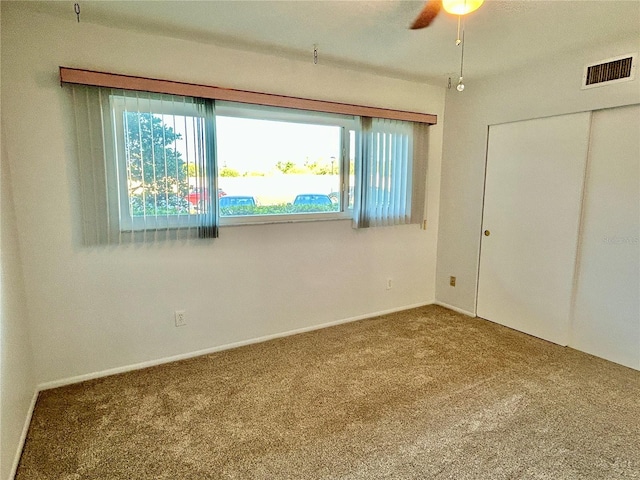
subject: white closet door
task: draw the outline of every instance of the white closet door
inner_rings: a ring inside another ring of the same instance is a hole
[[[569,323],[581,205],[590,126],[590,113],[580,113],[491,126],[489,132],[483,225],[477,303],[478,316],[544,339],[563,345],[568,343]]]
[[[593,112],[593,116],[579,258],[577,288],[570,346],[636,369],[640,368],[640,104]]]

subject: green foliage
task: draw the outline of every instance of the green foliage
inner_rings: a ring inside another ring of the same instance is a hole
[[[310,173],[306,167],[301,167],[290,161],[284,162],[280,161],[276,163],[276,168],[284,174],[301,174]]]
[[[198,166],[194,163],[188,163],[190,164],[186,164],[186,168],[187,176],[193,178],[198,177],[199,173],[199,171]]]
[[[340,166],[338,161],[321,163],[320,161],[312,161],[306,160],[303,166],[298,165],[290,161],[285,162],[279,161],[275,165],[278,170],[285,174],[302,174],[325,175],[338,174],[339,172]]]
[[[170,127],[164,124],[161,118],[150,113],[134,112],[125,112],[125,148],[127,152],[127,172],[129,180],[129,197],[133,215],[174,214],[188,212],[188,203],[185,198],[189,190],[188,179],[188,168],[181,156],[172,146],[176,140],[182,137]]]
[[[237,177],[241,176],[240,172],[234,169],[225,166],[220,170],[219,175],[221,177]]]
[[[132,215],[135,217],[139,216],[174,215],[180,214],[184,215],[189,213],[189,204],[185,198],[181,198],[173,194],[163,198],[158,196],[150,198],[145,198],[142,196],[130,196],[130,203],[132,211]]]
[[[306,163],[305,166],[308,170],[309,171],[316,175],[325,175],[330,174],[330,167],[326,168],[320,165],[316,162],[311,162],[313,163]]]
[[[258,215],[277,215],[301,213],[314,213],[337,212],[339,208],[338,204],[326,205],[304,205],[282,204],[277,205],[249,206],[238,206],[220,207],[220,216],[235,216]]]
[[[289,161],[285,162],[279,161],[276,164],[276,168],[285,174],[290,173],[291,171],[294,167],[295,166],[293,162]]]

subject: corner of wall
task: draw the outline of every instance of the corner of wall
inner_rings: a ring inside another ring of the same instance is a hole
[[[37,389],[33,366],[33,355],[30,338],[22,269],[14,210],[11,180],[6,144],[3,140],[0,152],[0,207],[1,211],[0,234],[0,398],[0,413],[2,420],[0,424],[0,478],[9,480],[14,477],[37,397]],[[0,138],[5,136],[3,130]],[[7,125],[3,120],[2,125]]]

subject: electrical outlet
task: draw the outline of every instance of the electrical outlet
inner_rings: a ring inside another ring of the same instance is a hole
[[[393,280],[390,278],[388,278],[386,284],[386,289],[389,290],[393,288]]]
[[[175,318],[175,326],[177,327],[184,326],[187,324],[186,317],[186,311],[182,310],[177,310],[174,312]]]
[[[449,281],[450,286],[455,287],[456,285],[456,277],[454,276],[450,276],[450,283]]]

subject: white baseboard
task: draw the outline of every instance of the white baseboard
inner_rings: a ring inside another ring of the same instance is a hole
[[[9,476],[9,480],[13,480],[16,474],[26,439],[34,411],[39,392],[39,389],[37,388],[34,393],[25,419],[21,435],[19,440],[11,470]]]
[[[177,355],[124,366],[61,379],[43,383],[38,385],[38,391],[46,390],[108,376],[151,367],[163,364],[187,359],[253,344],[325,328],[351,322],[420,307],[432,304],[432,302],[425,302],[361,315],[333,321],[325,323],[250,339]]]
[[[438,301],[433,302],[434,305],[438,305],[443,307],[454,311],[471,317],[475,317],[477,316],[475,313],[467,311],[451,305]]]

